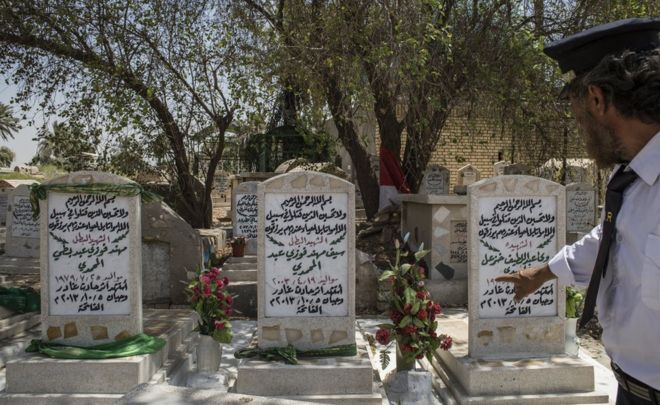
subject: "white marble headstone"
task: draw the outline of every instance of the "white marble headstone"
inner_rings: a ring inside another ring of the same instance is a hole
[[[110,342],[142,332],[141,245],[140,197],[90,193],[48,190],[47,200],[40,200],[41,220],[41,230],[42,336],[45,340],[86,346]],[[128,179],[107,173],[81,171],[48,181],[45,185],[62,184],[68,185],[113,184],[132,183]]]
[[[556,280],[550,281],[519,303],[514,302],[512,284],[493,281],[496,276],[547,263],[565,243],[565,197],[564,186],[538,177],[512,175],[495,177],[478,182],[468,187],[470,220],[468,224],[469,278],[469,344],[470,356],[497,355],[532,353],[539,355],[551,353],[562,353],[564,349],[564,288],[558,288]]]
[[[427,170],[421,182],[419,194],[438,195],[445,195],[449,194],[449,177],[450,173],[448,169],[438,165],[432,164],[427,167]]]
[[[495,163],[494,163],[493,167],[495,176],[504,175],[504,167],[508,165],[509,163],[506,161],[499,161]]]
[[[566,228],[567,232],[572,232],[587,233],[591,231],[596,224],[596,195],[594,187],[587,183],[571,183],[566,186]]]
[[[260,182],[254,181],[247,181],[239,184],[233,192],[233,207],[232,211],[233,233],[233,237],[242,236],[246,238],[245,254],[250,255],[255,255],[257,251],[257,187]]]
[[[458,185],[467,186],[477,181],[479,181],[480,177],[480,171],[470,164],[461,167],[458,171]]]
[[[285,346],[291,344],[300,349],[321,348],[354,343],[355,297],[355,234],[354,223],[355,201],[353,184],[332,175],[313,172],[295,172],[277,176],[260,184],[258,188],[259,203],[258,262],[258,325],[259,347]]]
[[[26,185],[21,185],[9,192],[9,202],[7,216],[7,227],[5,249],[5,255],[12,257],[39,257],[39,247],[40,243],[39,226],[39,220],[33,218],[32,206],[30,200],[30,187]]]

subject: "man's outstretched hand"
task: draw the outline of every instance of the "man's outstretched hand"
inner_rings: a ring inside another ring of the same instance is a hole
[[[514,298],[515,302],[520,302],[522,299],[531,294],[541,287],[544,283],[557,277],[550,271],[548,264],[538,267],[525,269],[521,270],[516,273],[502,275],[495,278],[495,281],[500,282],[508,282],[513,284],[515,294]]]

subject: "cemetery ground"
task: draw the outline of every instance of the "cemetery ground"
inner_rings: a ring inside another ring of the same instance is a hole
[[[306,403],[304,402],[232,393],[230,388],[236,383],[237,361],[232,355],[235,350],[248,344],[256,331],[256,322],[237,315],[232,322],[235,333],[234,341],[223,349],[221,368],[214,374],[195,373],[189,358],[181,363],[175,371],[164,366],[148,383],[142,384],[125,395],[113,397],[119,403],[173,403],[210,403],[241,404],[246,403],[265,404]],[[357,227],[358,238],[357,243],[358,248],[371,255],[374,262],[383,267],[393,258],[394,249],[392,241],[398,229],[396,213],[389,213],[370,223],[360,223]],[[6,378],[5,364],[12,359],[20,358],[30,340],[40,336],[39,318],[35,313],[14,318],[13,325],[4,325],[0,332],[0,392],[5,388]],[[601,327],[593,320],[587,329],[587,333],[581,334],[581,356],[587,359],[589,355],[600,364],[596,368],[596,379],[610,381],[608,374],[609,360],[599,340]],[[369,355],[374,371],[374,383],[376,390],[385,394],[390,404],[405,403],[396,387],[381,381],[391,379],[395,364],[393,361],[384,371],[381,367],[377,347],[371,347]],[[26,266],[26,271],[19,274],[0,267],[0,285],[7,286],[40,288],[38,268]],[[372,308],[357,314],[358,336],[363,340],[366,334],[374,335],[378,324],[385,321],[384,313]],[[434,373],[433,384],[433,396],[414,403],[454,404],[444,380]],[[465,306],[447,306],[441,316],[439,330],[445,330],[444,321],[467,318],[467,312]],[[433,365],[423,359],[417,365],[418,369],[434,370]],[[4,254],[4,243],[5,227],[0,227],[0,253]],[[231,248],[222,249],[221,262],[231,255]],[[155,314],[156,310],[145,309],[145,318]]]

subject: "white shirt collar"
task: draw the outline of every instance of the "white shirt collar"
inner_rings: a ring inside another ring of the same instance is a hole
[[[641,179],[650,186],[654,184],[660,174],[660,131],[653,137],[647,143],[630,162],[629,167],[636,172]]]

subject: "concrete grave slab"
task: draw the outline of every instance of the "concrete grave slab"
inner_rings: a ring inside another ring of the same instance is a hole
[[[447,385],[457,403],[462,405],[469,404],[544,404],[608,403],[608,394],[595,385],[593,365],[580,358],[563,354],[522,358],[474,358],[469,356],[468,333],[468,319],[456,319],[454,320],[443,320],[439,322],[442,332],[453,337],[453,346],[449,351],[439,350],[434,354],[433,366]]]
[[[193,228],[171,208],[165,203],[161,201],[142,203],[141,223],[142,227],[142,278],[143,282],[142,291],[143,301],[148,304],[161,303],[171,303],[181,305],[189,303],[182,286],[188,281],[187,272],[194,272],[203,266],[203,253],[202,240],[198,231]]]
[[[435,196],[418,194],[402,195],[401,222],[401,231],[403,235],[410,233],[409,244],[413,250],[417,250],[422,243],[430,252],[424,259],[429,272],[429,279],[427,287],[436,301],[446,305],[465,305],[467,301],[467,266],[468,260],[467,239],[468,197],[464,196],[451,195],[443,196]]]

